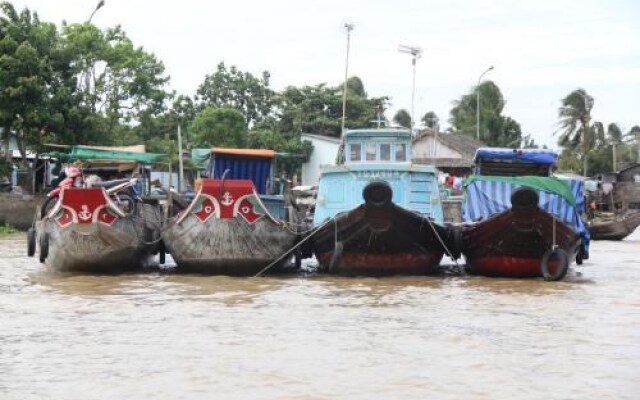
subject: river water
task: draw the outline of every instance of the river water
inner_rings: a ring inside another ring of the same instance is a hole
[[[561,282],[495,279],[465,276],[374,278],[343,278],[317,275],[244,278],[188,276],[158,272],[111,276],[62,275],[49,272],[34,259],[27,258],[24,234],[0,236],[0,399],[7,399],[349,399],[640,399],[640,230],[624,242],[592,242],[592,258]]]

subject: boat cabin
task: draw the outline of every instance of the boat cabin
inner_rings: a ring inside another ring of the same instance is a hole
[[[477,149],[474,159],[474,175],[497,176],[537,176],[546,177],[551,176],[555,168],[558,158],[558,154],[550,150],[544,149],[521,149],[499,148],[490,148],[485,147]]]
[[[343,136],[343,144],[338,156],[338,164],[322,166],[314,219],[314,226],[339,213],[351,210],[364,202],[363,189],[370,181],[387,181],[393,190],[392,200],[396,205],[434,219],[437,222],[442,222],[443,217],[437,181],[437,170],[432,166],[411,164],[411,132],[406,129],[384,128],[386,129],[369,129],[347,130]]]
[[[343,139],[343,151],[342,158],[338,161],[345,164],[374,163],[408,163],[411,159],[411,135],[410,131],[402,129],[383,129],[379,130],[354,130],[346,132]]]

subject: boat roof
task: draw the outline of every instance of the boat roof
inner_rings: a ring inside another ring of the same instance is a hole
[[[250,149],[228,148],[221,148],[215,147],[211,149],[211,154],[215,155],[216,154],[236,155],[245,156],[259,157],[270,158],[274,158],[276,153],[272,150],[262,149]]]
[[[557,153],[548,149],[517,149],[507,148],[481,147],[475,152],[474,163],[480,163],[484,161],[509,161],[509,160],[517,162],[541,164],[548,165],[552,165],[556,164],[558,157]]]
[[[354,138],[373,137],[394,137],[411,139],[411,130],[404,128],[370,128],[368,129],[358,129],[346,130],[343,136],[346,139]]]

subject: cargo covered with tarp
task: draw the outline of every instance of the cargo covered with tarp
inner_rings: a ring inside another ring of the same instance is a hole
[[[113,148],[98,146],[62,146],[68,151],[62,152],[49,153],[48,155],[59,159],[64,162],[79,160],[101,160],[113,162],[134,162],[146,164],[150,164],[161,161],[165,156],[164,154],[152,153],[148,153],[144,151],[144,146],[136,146],[133,148],[125,150],[119,147]]]
[[[571,227],[581,235],[583,248],[587,254],[590,237],[589,232],[582,218],[585,211],[585,205],[583,191],[583,182],[576,179],[562,179],[554,177],[533,177],[529,176],[511,177],[479,176],[471,176],[465,182],[465,188],[466,192],[462,207],[464,222],[476,222],[484,220],[491,216],[511,209],[511,196],[514,190],[521,186],[531,187],[537,191],[539,196],[539,207]]]
[[[241,179],[247,179],[253,181],[256,189],[259,194],[268,194],[268,187],[272,179],[272,164],[276,153],[272,150],[256,149],[238,149],[212,148],[211,153],[208,170],[210,178]]]

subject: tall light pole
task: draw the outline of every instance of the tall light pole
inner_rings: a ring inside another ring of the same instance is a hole
[[[345,23],[344,27],[347,33],[346,61],[345,64],[345,73],[343,87],[343,93],[342,116],[341,135],[344,133],[345,127],[346,110],[347,90],[348,68],[349,63],[350,41],[350,34],[353,29],[355,25],[352,23]]]
[[[482,79],[483,76],[490,71],[494,69],[494,68],[495,67],[491,66],[483,72],[480,76],[478,80],[478,83],[476,87],[477,96],[476,129],[476,133],[477,139],[479,142],[480,138],[480,83]]]
[[[97,11],[105,5],[105,0],[100,0],[97,4],[95,8],[91,14],[87,21],[87,23],[90,23],[93,17]]]
[[[411,116],[410,124],[412,137],[414,133],[414,106],[415,92],[416,70],[416,63],[418,59],[422,56],[422,50],[420,47],[400,45],[398,49],[400,52],[410,54],[412,55],[413,77],[412,89],[411,106]]]

